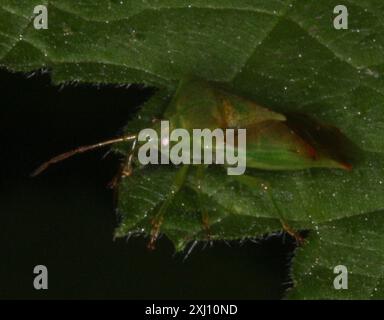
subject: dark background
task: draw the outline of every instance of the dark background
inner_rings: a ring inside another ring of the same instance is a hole
[[[141,103],[149,97],[154,90],[137,86],[125,87],[78,85],[59,87],[51,85],[49,75],[40,73],[29,77],[0,70],[0,156],[0,299],[19,298],[73,298],[184,299],[280,299],[289,284],[289,262],[294,248],[292,240],[283,235],[270,237],[258,243],[249,241],[242,243],[216,243],[211,247],[197,246],[185,261],[183,254],[175,255],[171,244],[164,236],[159,240],[156,251],[146,250],[147,239],[137,238],[113,240],[113,231],[117,222],[114,207],[113,192],[105,187],[118,169],[119,159],[111,155],[103,159],[106,149],[78,156],[53,167],[42,175],[32,180],[28,175],[38,165],[52,156],[80,145],[93,143],[118,136],[121,129]],[[33,290],[33,267],[39,264],[46,265],[49,273],[48,290]]]

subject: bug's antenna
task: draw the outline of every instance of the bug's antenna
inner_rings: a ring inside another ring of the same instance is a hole
[[[136,139],[136,135],[128,135],[130,136],[125,136],[101,142],[91,145],[82,146],[70,151],[60,154],[45,162],[34,171],[31,173],[31,177],[34,177],[40,174],[44,171],[51,165],[60,162],[73,156],[77,154],[82,153],[103,147],[108,145],[115,144],[120,142],[131,141]]]

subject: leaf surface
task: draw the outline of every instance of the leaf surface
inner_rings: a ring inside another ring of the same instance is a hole
[[[78,82],[123,84],[141,83],[161,88],[152,103],[152,109],[129,125],[132,130],[146,124],[155,113],[160,114],[177,82],[187,74],[225,84],[230,91],[280,112],[299,111],[339,128],[364,151],[364,160],[350,172],[320,169],[294,172],[272,172],[255,170],[240,178],[229,178],[221,168],[210,168],[202,171],[192,167],[168,204],[161,231],[171,238],[179,251],[190,241],[206,239],[207,233],[201,217],[209,217],[211,239],[238,239],[260,236],[281,230],[281,222],[285,221],[295,228],[311,230],[306,244],[299,249],[293,263],[294,288],[289,295],[294,298],[383,298],[383,270],[384,148],[384,76],[384,2],[379,0],[344,0],[349,12],[349,29],[336,31],[333,27],[333,8],[340,3],[334,0],[314,1],[206,0],[124,0],[120,1],[94,0],[0,0],[0,65],[15,71],[29,72],[41,68],[50,69],[54,83]],[[121,183],[119,209],[122,219],[117,235],[121,236],[136,232],[148,231],[152,228],[150,220],[169,196],[180,168],[140,168]],[[35,30],[32,22],[34,5],[47,4],[49,12],[49,30]],[[333,289],[334,265],[345,264],[350,269],[348,290]]]

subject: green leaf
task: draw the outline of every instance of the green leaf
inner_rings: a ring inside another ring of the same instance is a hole
[[[295,298],[316,299],[320,298],[327,299],[382,299],[384,295],[383,274],[384,268],[382,262],[384,258],[384,254],[382,226],[384,222],[384,211],[377,211],[322,223],[317,226],[316,233],[312,233],[306,246],[298,250],[294,264],[295,287],[290,293],[289,298]],[[335,276],[333,272],[333,266],[342,265],[348,266],[349,277],[348,290],[335,290],[332,284]]]
[[[321,169],[292,172],[253,171],[244,176],[236,178],[227,176],[221,168],[200,169],[191,167],[180,185],[179,177],[181,168],[140,168],[121,182],[119,208],[122,219],[117,236],[153,230],[153,217],[160,211],[164,218],[161,231],[174,241],[179,251],[189,242],[208,239],[207,222],[208,217],[210,239],[238,239],[260,236],[281,230],[281,223],[288,223],[292,228],[310,230],[308,240],[298,251],[293,264],[294,287],[289,298],[384,298],[382,259],[383,255],[384,163],[384,115],[382,108],[384,101],[384,19],[384,2],[377,0],[344,0],[349,12],[349,30],[333,29],[333,8],[340,2],[335,0],[280,1],[276,0],[148,0],[91,0],[72,1],[68,0],[2,0],[0,6],[0,64],[12,70],[28,72],[48,67],[56,84],[74,81],[96,83],[142,83],[160,88],[154,99],[128,128],[132,130],[148,124],[153,116],[160,115],[178,81],[187,74],[225,84],[230,91],[280,112],[301,111],[324,123],[336,126],[364,151],[365,159],[350,172]],[[35,30],[32,23],[34,6],[46,3],[49,13],[49,30]],[[334,290],[333,285],[333,268],[339,264],[347,265],[349,272],[349,290]],[[167,201],[167,211],[160,208]]]

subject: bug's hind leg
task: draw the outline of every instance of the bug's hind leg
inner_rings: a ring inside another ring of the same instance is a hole
[[[303,236],[296,230],[289,225],[284,218],[284,216],[279,207],[275,201],[273,195],[270,190],[270,186],[266,183],[262,183],[262,187],[263,189],[267,194],[270,200],[274,206],[276,210],[279,217],[280,222],[284,231],[295,239],[297,244],[300,245],[304,244],[305,240]]]
[[[298,245],[303,245],[305,241],[305,240],[300,234],[297,230],[295,230],[284,221],[281,218],[280,221],[282,225],[284,231],[295,239]]]

